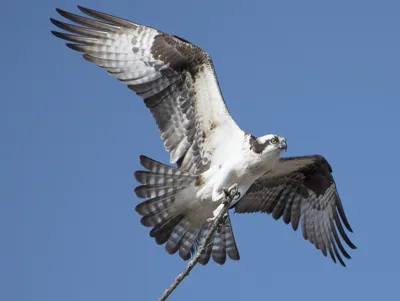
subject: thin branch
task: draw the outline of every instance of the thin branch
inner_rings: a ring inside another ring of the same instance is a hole
[[[171,285],[171,286],[166,289],[163,294],[159,299],[159,301],[165,301],[169,296],[178,286],[190,272],[198,262],[202,253],[205,251],[218,227],[221,225],[223,218],[230,206],[231,202],[235,196],[237,192],[236,185],[234,185],[228,190],[229,192],[223,203],[225,205],[214,220],[209,232],[207,236],[203,242],[199,247],[196,254],[193,258],[188,264],[184,271],[180,274],[179,274]]]

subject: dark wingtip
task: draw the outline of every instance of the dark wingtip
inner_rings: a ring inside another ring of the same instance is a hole
[[[84,13],[92,11],[92,10],[83,6],[79,5],[77,5],[77,8]]]
[[[55,36],[59,38],[60,38],[59,34],[61,34],[59,32],[52,30],[51,29],[51,33]],[[50,20],[52,20],[51,17]]]
[[[345,224],[345,225],[349,232],[353,233],[353,230],[349,222],[346,220],[347,222],[347,224],[344,220]]]
[[[351,242],[351,245],[350,243],[349,247],[354,250],[357,249],[357,246],[355,245]]]
[[[82,55],[84,56],[83,57],[86,61],[93,62],[93,57],[86,53]]]
[[[332,248],[328,249],[330,257],[331,257],[332,261],[336,264],[337,262],[336,258],[333,252]]]
[[[337,214],[334,215],[334,219],[336,226],[336,227],[341,236],[348,246],[352,249],[356,249],[356,247],[349,238],[346,233],[343,227]]]
[[[51,23],[56,26],[58,27],[60,26],[58,26],[61,22],[53,18],[49,18]]]
[[[344,261],[339,254],[340,253],[337,253],[336,256],[340,264],[344,267],[346,267],[346,265]],[[339,252],[337,250],[335,252]]]
[[[65,39],[65,35],[63,33],[53,30],[51,30],[51,33],[58,38],[66,40]]]
[[[70,43],[66,43],[66,46],[71,49],[78,52],[83,52],[83,49],[81,47],[82,45]]]
[[[65,17],[69,14],[71,14],[66,11],[59,8],[56,8],[57,13],[64,17]]]
[[[143,155],[140,155],[139,158],[140,163],[143,167],[147,168],[145,167],[146,163],[145,160],[146,162],[149,158]]]
[[[353,229],[352,228],[347,220],[348,219],[344,220],[342,219],[343,222],[346,228],[349,232],[353,233]]]
[[[96,14],[104,14],[100,12],[89,8],[78,5],[77,4],[77,8],[83,13],[92,17],[96,18]]]

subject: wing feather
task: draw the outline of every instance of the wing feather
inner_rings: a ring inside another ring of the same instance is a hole
[[[281,159],[273,170],[265,174],[254,183],[243,197],[235,206],[235,211],[239,213],[252,212],[260,212],[271,213],[275,219],[282,217],[286,224],[290,223],[296,231],[300,222],[304,239],[309,240],[325,257],[329,254],[334,262],[338,261],[345,266],[342,256],[348,259],[352,258],[343,246],[342,240],[352,249],[356,248],[349,238],[343,226],[343,223],[348,231],[352,231],[346,216],[331,173],[332,169],[324,157],[316,156],[285,158]]]
[[[240,129],[232,119],[224,102],[210,56],[200,48],[181,38],[169,35],[158,30],[90,9],[78,6],[80,11],[91,18],[80,16],[57,8],[59,14],[75,24],[70,24],[51,19],[52,23],[61,29],[74,34],[51,31],[55,36],[70,42],[66,45],[72,49],[84,53],[84,58],[88,61],[94,63],[103,68],[112,76],[124,83],[139,96],[143,98],[146,105],[150,110],[158,125],[165,148],[170,154],[171,163],[178,162],[181,168],[191,172],[203,172],[210,166],[215,145],[206,141],[214,141],[213,136],[218,127],[223,126],[224,135],[218,135],[219,142],[223,143],[220,138],[228,140],[235,136],[241,135]]]

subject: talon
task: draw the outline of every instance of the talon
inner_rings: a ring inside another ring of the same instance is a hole
[[[238,200],[241,196],[241,194],[238,190],[234,197],[234,200]]]
[[[225,197],[229,197],[230,196],[230,192],[227,188],[223,188],[223,191],[225,195]]]
[[[238,188],[237,184],[233,184],[229,189],[229,195],[233,197],[234,197],[239,194],[240,194],[238,190]]]

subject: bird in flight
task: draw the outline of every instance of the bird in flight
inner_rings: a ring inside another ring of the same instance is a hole
[[[343,257],[351,259],[342,242],[355,249],[344,228],[352,232],[339,196],[330,165],[325,158],[319,155],[279,158],[287,148],[287,142],[284,137],[274,134],[268,134],[257,138],[241,129],[231,117],[223,98],[211,58],[205,51],[182,38],[164,33],[158,30],[90,9],[78,6],[79,10],[89,17],[80,16],[57,8],[58,13],[71,22],[62,22],[51,18],[51,23],[66,32],[51,31],[56,37],[66,40],[69,48],[83,53],[84,59],[97,65],[119,80],[141,97],[155,119],[165,148],[170,154],[170,166],[140,155],[140,162],[144,170],[135,172],[135,178],[142,184],[135,189],[136,196],[147,200],[137,205],[136,210],[142,217],[140,222],[145,226],[152,227],[150,234],[159,245],[164,244],[169,254],[179,253],[181,259],[188,260],[208,234],[213,220],[219,213],[229,187],[234,187],[237,194],[229,206],[237,213],[261,212],[271,214],[274,219],[281,219],[296,231],[301,223],[303,237],[310,242],[327,257],[328,253],[334,262],[338,261],[345,267]],[[212,242],[201,255],[200,263],[206,265],[212,257],[217,264],[224,264],[228,255],[233,261],[240,258],[228,212],[222,226],[214,235]]]

